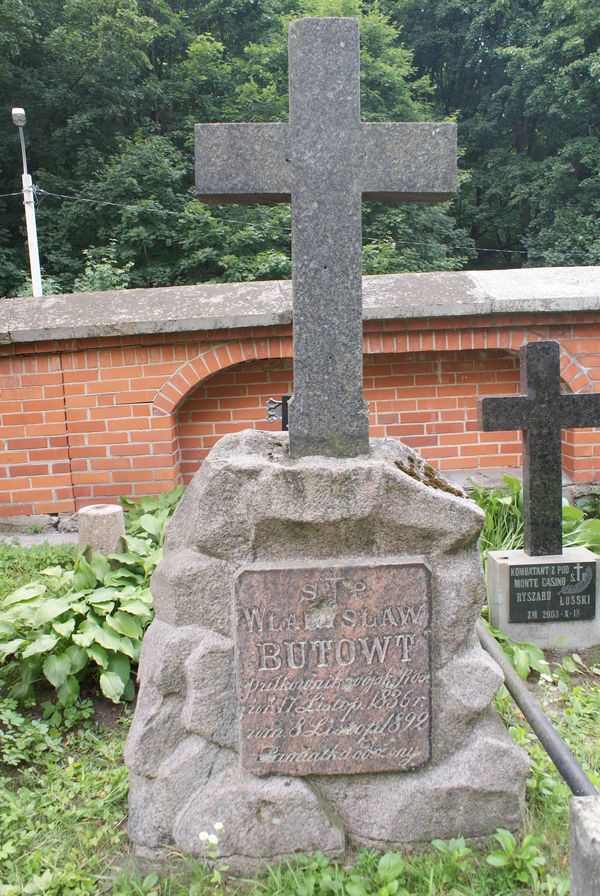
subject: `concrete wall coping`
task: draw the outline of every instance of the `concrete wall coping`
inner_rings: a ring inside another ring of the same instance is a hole
[[[259,281],[218,284],[204,283],[188,286],[51,295],[40,298],[0,298],[0,343],[6,344],[96,337],[261,327],[289,324],[292,318],[292,281]],[[478,316],[502,314],[570,313],[600,310],[600,266],[584,267],[555,267],[481,271],[397,274],[363,277],[364,320]]]

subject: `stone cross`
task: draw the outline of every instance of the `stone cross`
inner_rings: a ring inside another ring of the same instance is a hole
[[[292,22],[289,29],[289,123],[196,124],[196,192],[205,203],[291,201],[294,339],[294,396],[290,404],[290,451],[293,458],[311,455],[350,457],[368,452],[368,410],[362,394],[362,250],[361,199],[389,202],[448,200],[455,187],[456,159],[456,128],[453,124],[415,123],[363,123],[360,116],[359,28],[356,18],[307,18]]]
[[[484,431],[523,430],[523,469],[525,552],[533,556],[562,554],[562,488],[561,429],[585,428],[600,425],[600,394],[562,394],[560,390],[560,346],[555,340],[526,344],[520,349],[521,389],[526,394],[518,396],[482,398],[479,404],[479,425]]]

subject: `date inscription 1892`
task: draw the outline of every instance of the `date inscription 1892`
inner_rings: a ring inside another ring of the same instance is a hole
[[[429,760],[431,752],[431,663],[430,656],[431,578],[424,563],[380,563],[356,566],[313,566],[285,568],[248,568],[239,574],[236,585],[236,667],[241,733],[241,759],[243,767],[258,775],[277,773],[291,775],[342,774],[413,769]]]

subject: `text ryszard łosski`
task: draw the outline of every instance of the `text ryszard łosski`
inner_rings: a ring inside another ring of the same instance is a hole
[[[509,582],[509,622],[551,622],[589,620],[595,618],[596,592],[596,563],[574,562],[553,563],[510,566]]]
[[[280,773],[290,775],[331,774],[402,770],[416,767],[430,759],[431,719],[431,691],[430,634],[431,596],[430,573],[423,563],[387,563],[347,567],[323,567],[248,569],[239,574],[236,590],[236,665],[242,765],[256,774]]]

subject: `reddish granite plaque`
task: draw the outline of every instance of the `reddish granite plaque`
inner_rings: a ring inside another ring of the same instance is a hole
[[[428,761],[431,754],[431,661],[430,657],[431,575],[424,563],[381,562],[357,566],[250,567],[240,573],[236,583],[236,665],[241,737],[240,753],[243,767],[258,775],[277,773],[287,775],[342,774],[414,769]]]

